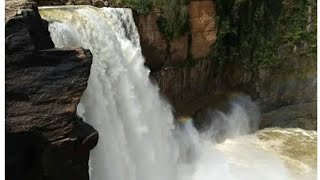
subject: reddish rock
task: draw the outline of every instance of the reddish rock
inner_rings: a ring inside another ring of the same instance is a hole
[[[177,65],[185,63],[187,59],[188,53],[188,37],[189,36],[185,35],[178,38],[174,39],[169,42],[170,48],[170,56],[168,64],[171,65]]]
[[[216,14],[215,9],[215,2],[211,0],[205,0],[203,1],[191,1],[189,5],[189,10],[191,30],[192,40],[191,55],[196,59],[206,57],[210,52],[210,46],[213,45],[216,40],[216,35],[215,18]]]
[[[215,12],[215,2],[210,0],[206,0],[202,1],[190,1],[189,10],[191,30],[191,38],[190,45],[187,35],[171,40],[166,40],[165,36],[158,30],[157,23],[158,13],[153,9],[148,15],[138,15],[136,18],[137,25],[139,32],[143,55],[146,57],[146,65],[152,69],[160,69],[164,66],[170,66],[180,64],[187,61],[188,51],[190,49],[193,59],[197,59],[207,57],[210,52],[210,46],[216,41]]]
[[[158,69],[162,67],[165,63],[167,56],[168,56],[167,51],[167,42],[163,34],[158,30],[157,23],[157,17],[158,17],[156,12],[153,11],[146,15],[140,15],[136,17],[136,25],[137,25],[140,37],[140,41],[142,49],[142,52],[146,59],[146,63],[149,68],[152,69]]]
[[[150,13],[146,15],[140,15],[136,16],[136,22],[139,32],[142,52],[146,59],[146,64],[152,71],[151,75],[155,78],[159,85],[162,92],[166,95],[173,105],[176,110],[180,112],[184,111],[183,105],[188,101],[194,98],[206,95],[212,82],[211,78],[213,73],[212,71],[213,61],[206,59],[210,52],[210,46],[216,41],[215,12],[215,2],[210,0],[206,0],[202,1],[191,1],[189,7],[190,22],[191,28],[190,35],[186,35],[167,41],[163,34],[160,33],[157,26],[158,13],[154,10]],[[189,59],[188,55],[193,57]]]

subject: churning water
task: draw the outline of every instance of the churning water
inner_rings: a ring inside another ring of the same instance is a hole
[[[286,179],[315,179],[316,155],[313,151],[316,146],[316,133],[293,129],[274,129],[264,130],[250,135],[246,135],[255,125],[256,113],[252,113],[240,103],[234,103],[229,113],[214,112],[211,118],[213,122],[223,122],[225,137],[233,137],[218,145],[211,139],[220,131],[215,123],[205,132],[200,133],[193,127],[191,119],[186,120],[175,128],[173,124],[173,118],[170,105],[162,100],[158,92],[158,87],[151,84],[148,78],[149,70],[144,67],[144,59],[141,52],[139,37],[130,9],[98,8],[87,6],[67,6],[63,7],[45,7],[40,9],[41,16],[49,22],[49,30],[56,47],[83,47],[91,50],[93,57],[93,62],[87,88],[82,97],[78,109],[78,115],[98,130],[100,137],[97,147],[92,151],[90,158],[90,177],[94,180],[204,180],[223,179],[227,180]],[[298,144],[290,145],[297,138],[302,138],[300,145],[310,146],[312,150],[306,153],[301,150],[299,158],[293,148]],[[285,148],[289,148],[289,151],[281,151]],[[296,137],[290,140],[293,134]]]
[[[229,111],[225,112],[215,110],[208,113],[207,121],[211,120],[211,126],[204,131],[199,133],[192,125],[191,119],[184,120],[183,126],[176,130],[177,138],[176,138],[180,148],[180,156],[182,159],[178,166],[180,169],[180,180],[212,180],[216,179],[231,180],[307,180],[316,179],[317,157],[317,133],[314,131],[308,131],[296,128],[289,128],[285,129],[277,128],[269,128],[249,134],[252,130],[257,130],[257,122],[259,122],[259,108],[247,97],[240,96],[239,98],[233,100],[230,104]],[[227,139],[221,143],[216,143],[217,137],[220,137],[220,142],[222,137]]]

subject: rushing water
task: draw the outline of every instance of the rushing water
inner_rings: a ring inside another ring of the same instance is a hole
[[[229,113],[215,112],[211,119],[216,123],[219,118],[226,128],[225,135],[232,138],[227,140],[223,143],[217,145],[212,139],[217,131],[217,124],[213,123],[212,128],[199,134],[193,126],[190,118],[186,120],[174,129],[173,118],[170,105],[162,100],[159,95],[157,86],[152,85],[148,79],[149,70],[144,67],[144,59],[141,52],[139,37],[130,9],[96,8],[88,6],[67,6],[63,7],[47,7],[39,9],[41,16],[49,22],[49,30],[56,47],[82,47],[90,49],[93,55],[93,62],[87,88],[82,97],[78,109],[78,114],[98,130],[100,137],[97,147],[92,151],[90,158],[90,169],[91,179],[96,180],[208,180],[218,179],[235,180],[277,179],[281,180],[292,179],[315,179],[316,133],[293,129],[268,129],[246,136],[256,125],[252,119],[259,119],[240,103],[234,103]],[[310,151],[305,152],[303,147],[297,153],[292,147],[301,146],[310,146]],[[292,142],[298,138],[302,138],[301,142],[290,147]],[[286,147],[289,151],[283,151]]]
[[[170,106],[161,100],[157,88],[150,83],[148,78],[149,70],[144,67],[144,59],[141,53],[138,33],[130,9],[117,9],[105,8],[101,9],[90,7],[67,7],[63,8],[51,8],[41,11],[41,15],[50,22],[49,30],[56,47],[80,46],[90,49],[93,55],[93,62],[87,88],[82,97],[78,109],[78,114],[99,131],[99,141],[97,146],[91,154],[91,178],[95,180],[107,179],[112,180],[169,180],[175,178],[175,155],[173,147],[171,132],[173,128],[173,119]]]

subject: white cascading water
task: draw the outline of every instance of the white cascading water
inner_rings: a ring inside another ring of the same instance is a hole
[[[266,146],[267,141],[262,141],[257,134],[236,137],[250,132],[251,125],[249,120],[253,115],[240,104],[234,103],[229,113],[213,112],[212,121],[217,123],[216,119],[221,119],[225,122],[226,136],[235,138],[217,145],[210,137],[214,136],[217,131],[215,123],[207,132],[199,134],[192,124],[190,119],[176,128],[174,128],[170,105],[162,100],[158,92],[158,88],[148,80],[149,70],[144,67],[144,59],[141,52],[139,37],[130,9],[96,8],[89,6],[65,6],[63,7],[46,7],[40,8],[41,17],[49,22],[49,30],[56,47],[83,47],[89,49],[93,55],[93,62],[87,88],[82,97],[78,109],[78,115],[100,132],[98,146],[91,152],[90,161],[90,176],[92,180],[211,180],[215,179],[232,180],[254,180],[258,179],[265,180],[288,180],[295,179],[295,175],[290,172],[278,152],[269,150],[275,146],[270,147]],[[309,167],[308,178],[313,179],[314,169]]]
[[[40,14],[50,22],[49,30],[56,47],[80,46],[91,50],[93,57],[93,62],[87,88],[82,97],[78,109],[78,114],[99,131],[99,141],[97,146],[91,154],[91,179],[96,180],[106,179],[111,180],[171,180],[175,179],[175,155],[172,140],[173,118],[170,106],[161,100],[157,87],[152,85],[148,79],[149,71],[144,65],[144,59],[141,53],[139,37],[130,9],[121,9],[87,7],[55,8],[47,9]]]

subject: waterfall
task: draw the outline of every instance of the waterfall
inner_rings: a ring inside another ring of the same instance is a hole
[[[79,115],[99,132],[99,143],[90,154],[90,179],[95,180],[211,180],[215,179],[234,180],[269,180],[314,179],[316,174],[313,166],[309,166],[302,159],[296,159],[295,153],[280,155],[284,153],[273,149],[283,145],[288,146],[292,140],[286,136],[298,134],[294,139],[302,138],[301,146],[305,147],[311,143],[313,151],[316,140],[316,133],[297,130],[280,130],[276,129],[266,130],[255,134],[245,135],[251,132],[252,128],[257,129],[258,110],[252,101],[241,101],[233,102],[229,112],[211,111],[209,118],[214,123],[207,131],[199,133],[192,124],[192,119],[188,118],[175,127],[173,121],[171,106],[160,98],[158,87],[152,84],[148,79],[149,71],[144,65],[144,59],[141,52],[139,37],[130,9],[106,8],[97,8],[89,6],[64,6],[60,7],[46,7],[40,8],[41,17],[49,22],[49,29],[53,41],[56,47],[83,47],[89,49],[93,55],[93,62],[87,88],[81,98],[77,111]],[[307,171],[307,177],[303,174],[297,178],[290,172],[283,159],[290,160],[291,166],[297,162],[301,165],[299,172],[303,169]],[[225,135],[231,138],[218,145],[211,137],[220,134],[222,128]],[[313,156],[307,160],[313,163]],[[282,137],[287,139],[274,139],[278,137]],[[294,149],[298,144],[293,144]],[[317,154],[312,151],[311,155]],[[277,137],[272,135],[278,133]]]
[[[49,30],[56,47],[83,47],[91,50],[93,57],[93,62],[87,88],[84,93],[78,106],[78,114],[87,122],[97,129],[99,133],[99,141],[97,146],[91,154],[91,179],[96,180],[106,179],[111,180],[174,180],[176,175],[175,152],[172,140],[173,118],[170,105],[160,99],[157,87],[149,82],[149,70],[144,67],[144,59],[141,53],[139,37],[130,9],[96,8],[87,6],[83,7],[74,7],[46,8],[41,11],[41,16],[50,23]]]

